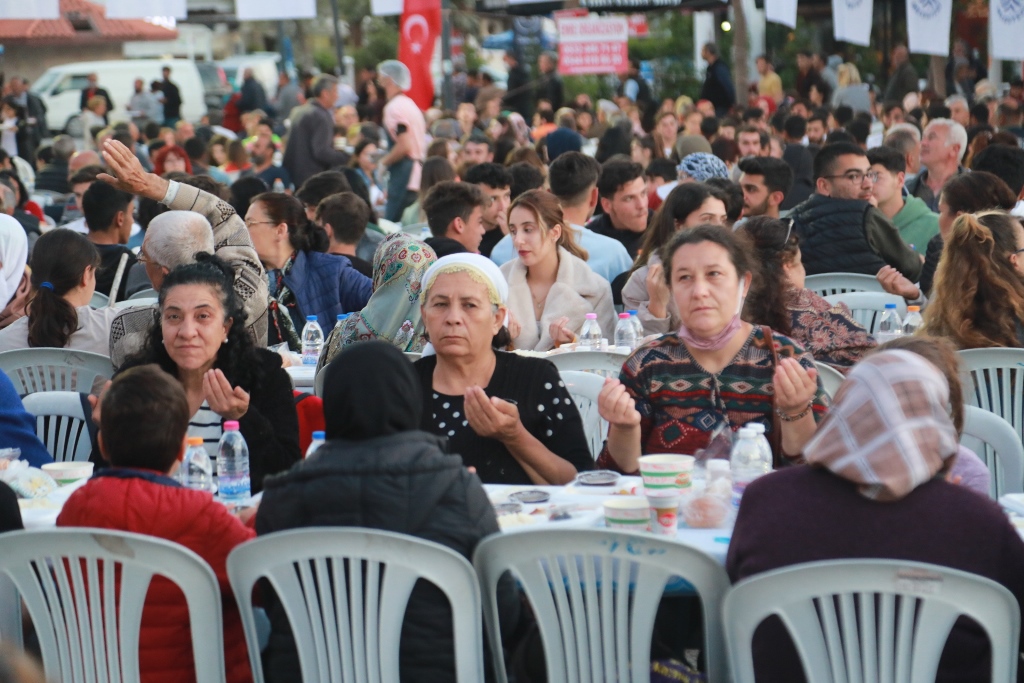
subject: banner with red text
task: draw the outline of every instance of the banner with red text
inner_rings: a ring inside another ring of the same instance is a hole
[[[588,16],[559,19],[557,23],[559,36],[559,73],[566,75],[622,73],[628,69],[628,48],[629,26],[627,18],[622,16],[612,17]]]

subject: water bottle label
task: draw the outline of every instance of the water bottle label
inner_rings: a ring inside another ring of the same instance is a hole
[[[234,500],[245,499],[249,497],[251,489],[249,476],[228,478],[223,476],[219,479],[220,497],[225,500]]]
[[[319,360],[320,353],[318,349],[304,349],[302,356],[302,364],[307,365],[316,366]]]

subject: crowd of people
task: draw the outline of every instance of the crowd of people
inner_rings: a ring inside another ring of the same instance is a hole
[[[885,91],[863,83],[855,65],[801,52],[796,82],[785,83],[765,56],[743,105],[716,44],[702,49],[709,68],[700,95],[657,98],[633,62],[612,100],[565,93],[552,56],[543,56],[535,84],[512,56],[507,92],[482,73],[459,74],[457,109],[421,111],[408,96],[410,71],[398,61],[384,61],[350,94],[329,74],[296,85],[284,75],[275,110],[252,86],[238,97],[249,108],[233,123],[216,115],[167,127],[103,122],[87,146],[60,135],[30,159],[0,150],[0,350],[57,346],[109,355],[116,376],[94,405],[97,474],[64,507],[57,525],[103,527],[153,534],[193,547],[212,565],[224,591],[229,680],[251,679],[223,561],[231,548],[257,535],[308,526],[366,526],[437,540],[468,557],[481,538],[499,530],[482,484],[563,485],[593,467],[634,474],[644,453],[685,453],[727,458],[734,431],[752,422],[763,425],[778,471],[747,488],[733,534],[727,566],[733,580],[809,560],[880,556],[942,564],[993,578],[1024,600],[1024,543],[988,495],[989,477],[982,460],[959,444],[965,410],[956,350],[1024,346],[1024,84],[1015,80],[1002,98],[966,57],[955,61],[949,98],[921,90],[904,46],[895,48]],[[556,368],[537,354],[577,343],[589,315],[611,339],[618,310],[635,310],[645,337],[597,399],[609,432],[600,453],[591,453],[579,412]],[[172,480],[189,437],[200,437],[211,453],[232,419],[250,446],[253,492],[266,491],[261,504],[233,515]],[[884,290],[922,308],[924,323],[916,335],[879,345],[848,309],[805,287],[807,275],[837,272],[872,275]],[[416,588],[402,634],[402,680],[450,681],[453,657],[447,605],[437,592]],[[301,329],[314,314],[328,332],[319,360],[327,445],[304,461],[287,363],[302,350]],[[156,635],[163,620],[186,618],[171,595],[147,603],[140,642],[143,672],[187,675],[192,665],[187,630],[173,644]],[[501,593],[505,656],[524,682],[543,659],[511,583]],[[987,666],[987,645],[969,625],[957,624],[943,658],[941,681],[979,680]],[[295,680],[299,666],[282,605],[265,597],[272,630],[265,657],[268,680]],[[0,430],[34,462],[46,459],[18,397],[0,374]],[[755,639],[758,671],[771,680],[801,680],[794,652],[781,632],[767,630]],[[117,301],[149,288],[157,303],[119,308],[90,306],[97,291]],[[833,402],[822,386],[816,362],[848,376]],[[44,207],[28,199],[43,190],[64,198]]]

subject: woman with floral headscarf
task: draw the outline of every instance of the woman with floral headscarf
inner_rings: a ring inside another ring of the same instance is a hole
[[[802,452],[810,467],[791,468],[762,477],[746,488],[733,532],[726,567],[733,581],[800,563],[857,558],[879,558],[937,564],[986,577],[1007,587],[1024,604],[1024,543],[997,504],[964,487],[945,481],[958,452],[957,433],[950,415],[950,387],[939,369],[914,352],[895,350],[875,353],[855,365],[837,394],[830,411]],[[974,625],[959,620],[949,633],[936,680],[943,683],[989,680],[989,638]],[[802,667],[787,633],[777,622],[760,627],[753,642],[757,681],[803,681]]]
[[[328,336],[318,364],[318,371],[331,362],[336,355],[346,347],[358,342],[376,339],[389,342],[404,352],[421,352],[425,343],[423,326],[420,310],[420,298],[423,276],[431,264],[438,259],[431,247],[405,233],[393,233],[379,245],[374,257],[373,272],[373,292],[366,306],[360,312],[350,315],[341,326],[334,329]]]

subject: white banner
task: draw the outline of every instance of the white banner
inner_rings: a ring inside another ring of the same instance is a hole
[[[371,0],[371,14],[374,16],[387,16],[402,15],[404,8],[404,0]]]
[[[906,8],[908,35],[908,48],[911,53],[944,56],[949,55],[949,40],[952,0],[906,0]]]
[[[990,20],[991,57],[995,59],[1018,60],[1024,59],[1024,4],[1024,0],[990,0],[989,14]]]
[[[795,28],[797,19],[797,0],[765,0],[764,5],[767,20],[784,25],[791,28]]]
[[[0,20],[27,19],[57,19],[61,18],[59,7],[59,0],[0,0]]]
[[[833,12],[834,36],[836,40],[869,47],[873,13],[873,0],[832,0]]]
[[[236,0],[236,15],[238,20],[247,21],[264,20],[309,19],[317,17],[316,6],[316,0],[289,0],[285,3],[280,0]]]
[[[111,19],[133,19],[155,17],[173,17],[177,19],[185,19],[187,15],[187,0],[106,0],[106,18]]]

